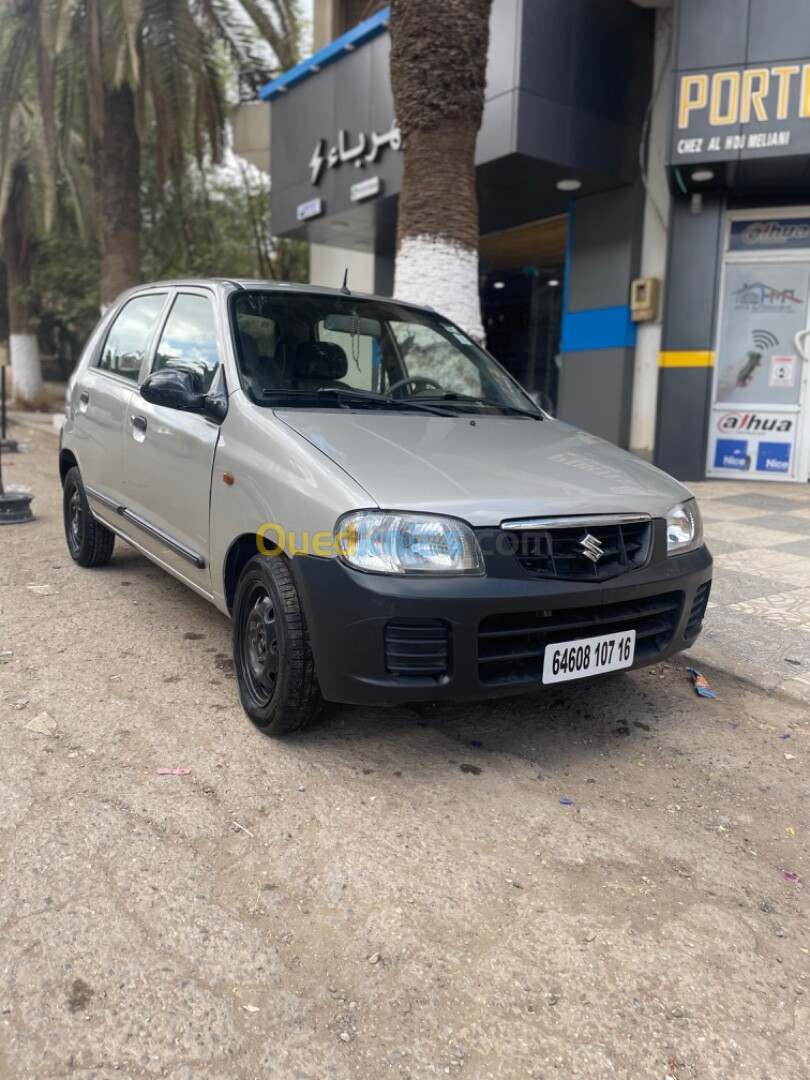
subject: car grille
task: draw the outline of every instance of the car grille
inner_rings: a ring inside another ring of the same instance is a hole
[[[439,677],[449,672],[450,660],[449,627],[440,620],[399,620],[387,622],[384,630],[385,670],[394,676],[429,677]]]
[[[703,584],[696,590],[688,621],[684,633],[684,638],[689,639],[697,635],[700,630],[705,613],[709,598],[711,586],[711,580]]]
[[[645,599],[584,608],[504,614],[489,616],[480,622],[478,637],[478,672],[481,683],[489,685],[538,681],[542,678],[543,658],[546,646],[557,642],[636,629],[635,659],[644,659],[662,652],[671,641],[683,606],[684,596],[683,592],[673,592]]]
[[[637,521],[600,524],[596,521],[549,527],[510,529],[507,523],[504,528],[507,543],[526,574],[535,578],[593,581],[602,581],[645,566],[650,558],[652,535],[652,521],[647,518]],[[603,552],[596,563],[586,556],[583,543],[588,536],[597,541]]]

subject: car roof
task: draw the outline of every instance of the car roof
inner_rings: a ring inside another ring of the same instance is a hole
[[[392,302],[420,310],[434,312],[432,308],[391,297],[351,290],[345,291],[341,288],[261,279],[214,277],[209,278],[184,278],[161,280],[142,284],[129,290],[120,297],[116,304],[125,297],[131,297],[143,291],[157,288],[206,287],[228,292],[246,289],[309,295],[331,296],[341,298],[349,296],[384,302]]]

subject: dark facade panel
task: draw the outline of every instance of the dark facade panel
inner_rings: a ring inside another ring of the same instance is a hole
[[[479,168],[510,159],[536,164],[528,173],[530,180],[542,173],[544,188],[528,200],[538,204],[537,218],[559,211],[556,181],[574,172],[582,181],[584,194],[630,180],[635,175],[641,122],[650,96],[653,15],[625,0],[493,0],[486,100],[476,157]],[[381,191],[370,200],[395,200],[401,185],[401,153],[387,145],[373,161],[350,153],[356,146],[371,146],[373,137],[390,131],[395,117],[389,77],[389,35],[384,32],[272,99],[272,175],[271,209],[275,233],[335,243],[368,239],[364,229],[374,216],[350,197],[353,183],[378,176]],[[533,219],[526,211],[507,223],[489,222],[488,218],[505,218],[482,205],[482,226],[486,231]],[[323,223],[337,217],[345,219],[349,233],[331,235]],[[319,154],[327,160],[319,167],[310,164]],[[342,144],[343,161],[333,163]]]
[[[748,30],[749,0],[676,0],[675,14],[676,20],[677,43],[675,67],[679,71],[734,65],[745,61]],[[774,6],[772,1],[770,5],[772,12]]]
[[[650,97],[652,73],[654,14],[624,0],[572,0],[573,16],[573,34],[571,64],[571,105],[578,110],[586,111],[619,125],[640,129]]]
[[[713,369],[708,367],[661,368],[659,374],[659,398],[655,461],[656,465],[682,481],[697,481],[705,479],[705,465],[707,448],[711,390]]]
[[[626,448],[629,444],[631,401],[626,389],[632,382],[634,351],[625,347],[565,353],[560,373],[557,413],[560,419],[574,424],[615,444]]]
[[[564,105],[570,104],[570,90],[572,79],[573,30],[573,16],[575,4],[570,0],[523,0],[523,24],[520,45],[520,67],[519,84],[521,89]]]
[[[567,309],[572,312],[628,304],[629,286],[637,265],[640,232],[639,197],[636,188],[628,185],[589,198],[576,200],[573,214]]]
[[[810,121],[804,106],[804,70],[810,62],[810,2],[806,0],[679,0],[674,7],[676,52],[672,131],[669,155],[671,185],[674,193],[684,187],[695,190],[706,182],[706,166],[714,175],[708,178],[714,186],[754,191],[769,184],[761,164],[779,161],[786,172],[796,175],[810,151]],[[752,161],[755,168],[734,172],[735,164]],[[695,171],[705,175],[692,178]]]
[[[750,9],[747,56],[748,63],[758,63],[806,59],[810,50],[810,3],[806,0],[750,0]]]
[[[724,222],[724,203],[720,197],[704,197],[701,213],[691,214],[689,200],[682,198],[673,200],[669,234],[668,264],[666,282],[666,308],[662,331],[662,351],[709,350],[713,348],[721,236]]]

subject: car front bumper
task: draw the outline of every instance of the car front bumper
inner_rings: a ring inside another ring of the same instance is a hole
[[[546,644],[632,629],[638,634],[633,668],[660,661],[689,646],[698,634],[708,598],[712,572],[712,557],[705,546],[684,555],[660,558],[646,568],[599,583],[530,578],[507,563],[487,566],[487,576],[406,578],[354,571],[337,559],[297,555],[291,564],[307,621],[320,689],[326,700],[350,704],[387,705],[419,701],[471,701],[529,692],[542,686],[542,655]]]

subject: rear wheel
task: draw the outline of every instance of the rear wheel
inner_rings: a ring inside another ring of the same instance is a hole
[[[239,580],[233,608],[233,645],[234,667],[242,705],[255,724],[269,734],[276,736],[303,729],[314,719],[321,701],[305,619],[291,574],[282,555],[272,556],[256,556],[247,563]]]
[[[116,535],[97,521],[93,516],[89,507],[79,468],[75,465],[68,472],[65,478],[63,493],[63,512],[66,541],[71,556],[76,563],[84,567],[95,567],[107,564],[111,559]]]

